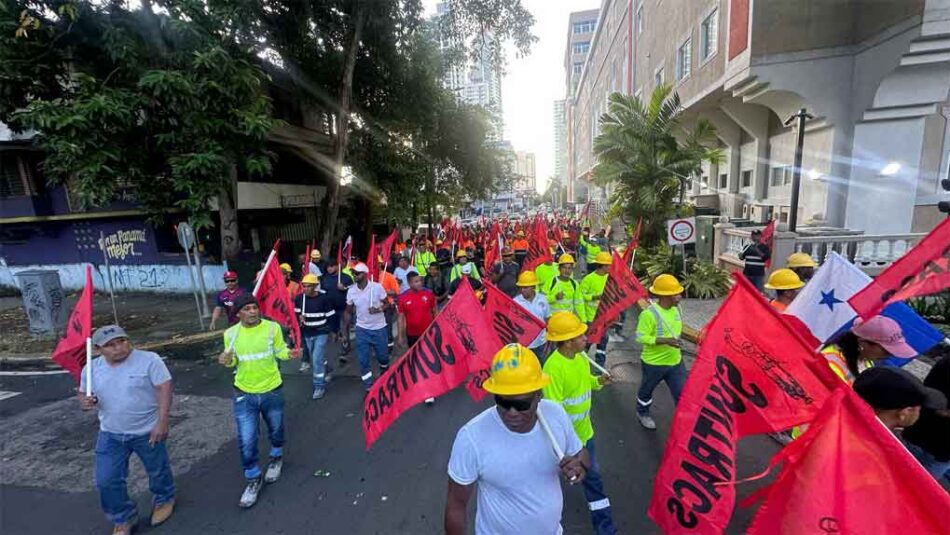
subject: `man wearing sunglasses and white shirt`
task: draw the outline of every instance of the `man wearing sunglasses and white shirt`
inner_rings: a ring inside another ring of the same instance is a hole
[[[542,371],[539,360],[531,350],[519,344],[508,344],[493,357],[490,377],[484,384],[484,389],[495,395],[496,405],[482,412],[460,429],[454,442],[448,466],[449,480],[444,522],[446,535],[463,535],[466,531],[466,509],[477,483],[478,489],[475,528],[476,535],[496,535],[516,533],[523,535],[553,535],[563,533],[560,523],[563,506],[563,497],[560,480],[561,475],[573,485],[583,480],[590,461],[564,409],[556,403],[541,399],[541,389],[551,381]],[[563,456],[558,460],[554,443]]]

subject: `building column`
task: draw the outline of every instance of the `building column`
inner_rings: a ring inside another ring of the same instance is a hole
[[[720,110],[753,138],[755,145],[755,155],[756,163],[753,169],[753,179],[752,184],[753,200],[760,200],[766,197],[769,170],[768,161],[769,139],[769,109],[762,106],[741,103],[736,100],[727,100],[722,102]]]
[[[725,194],[720,197],[726,203],[725,212],[731,217],[739,217],[742,213],[736,213],[736,206],[735,199],[739,191],[741,176],[740,167],[741,157],[740,152],[742,129],[720,109],[703,114],[703,117],[708,119],[716,129],[716,136],[726,145],[725,150],[728,160],[724,169],[717,170],[717,175],[723,171],[728,172],[727,187]],[[724,209],[721,204],[720,209]]]

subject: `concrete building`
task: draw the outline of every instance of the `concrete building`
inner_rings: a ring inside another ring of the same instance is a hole
[[[941,198],[938,179],[948,176],[950,65],[950,0],[905,0],[890,2],[863,0],[604,0],[590,53],[577,88],[567,137],[575,139],[568,166],[572,178],[578,182],[594,165],[589,143],[597,133],[596,119],[604,108],[606,95],[618,88],[646,98],[659,83],[671,83],[682,99],[687,125],[701,117],[714,123],[726,160],[717,166],[705,166],[690,192],[696,203],[718,207],[722,214],[764,222],[770,219],[788,220],[797,130],[783,123],[802,107],[815,117],[806,125],[798,220],[800,225],[843,227],[874,234],[923,232],[933,227],[941,217],[935,205]],[[626,87],[613,79],[625,64],[632,66]],[[632,46],[623,47],[624,38],[631,36]]]
[[[443,76],[443,86],[453,92],[459,101],[481,106],[489,113],[491,118],[492,128],[488,135],[489,140],[497,142],[503,138],[503,114],[501,84],[501,71],[500,66],[486,47],[476,60],[469,59],[464,65],[457,65],[448,69]],[[447,14],[449,7],[446,3],[438,3],[437,8],[437,16],[441,17]]]
[[[567,175],[567,134],[566,99],[554,101],[553,106],[554,142],[554,159],[555,165],[554,176],[554,180],[558,188],[565,186]]]
[[[567,44],[564,56],[565,80],[565,92],[566,96],[564,110],[566,125],[572,125],[575,121],[576,90],[580,83],[587,60],[598,25],[599,10],[587,10],[570,13],[567,31]],[[565,185],[567,189],[567,202],[583,202],[587,200],[587,194],[586,181],[578,183],[575,179],[573,160],[568,156],[567,161],[567,179]],[[574,130],[568,126],[566,134],[566,152],[569,156],[574,151]]]
[[[532,194],[536,192],[537,183],[535,154],[531,152],[519,151],[514,151],[514,164],[513,171],[517,179],[517,184],[514,189],[518,192],[525,194]]]

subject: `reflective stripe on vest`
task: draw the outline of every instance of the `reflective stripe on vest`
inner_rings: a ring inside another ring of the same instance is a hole
[[[656,325],[656,337],[661,338],[665,337],[663,326],[664,325],[664,321],[659,312],[652,304],[648,309],[653,315],[655,319]]]
[[[855,378],[848,367],[846,361],[841,354],[834,352],[821,352],[828,364],[836,373],[840,377],[850,385],[854,382]]]
[[[268,351],[248,354],[244,355],[236,355],[238,360],[247,362],[251,361],[264,359],[268,357],[272,357],[274,353],[274,339],[276,327],[272,324],[269,332],[268,345]],[[239,325],[229,343],[231,351],[235,346],[237,337],[241,327]]]
[[[591,394],[589,390],[582,395],[570,398],[567,398],[562,401],[562,404],[570,406],[583,404],[591,398]]]

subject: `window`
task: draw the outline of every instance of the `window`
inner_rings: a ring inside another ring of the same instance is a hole
[[[701,187],[703,188],[707,188],[709,183],[709,177],[706,175],[702,175],[701,178]]]
[[[642,33],[643,29],[643,7],[642,3],[638,7],[636,11],[635,17],[635,21],[636,35],[638,36]]]
[[[663,73],[663,68],[661,68],[656,71],[655,76],[654,83],[655,87],[658,87],[663,84],[664,80]]]
[[[9,151],[0,154],[0,198],[4,198],[25,196],[29,194],[25,180],[20,171],[19,158],[15,152]]]
[[[744,188],[751,187],[752,183],[752,170],[746,170],[742,172],[742,187]]]
[[[722,189],[726,189],[728,185],[728,174],[720,174],[719,179],[719,188]]]
[[[573,64],[573,74],[578,75],[582,74],[584,63],[582,62],[576,62],[574,63]]]
[[[700,32],[701,44],[700,57],[703,62],[716,53],[718,44],[718,9],[714,9],[702,22]]]
[[[589,51],[590,47],[590,41],[580,41],[582,42],[577,42],[573,44],[573,54],[585,54]]]
[[[685,41],[679,48],[677,52],[676,75],[677,80],[680,81],[689,76],[691,71],[691,38]]]
[[[770,186],[776,187],[790,184],[792,182],[793,174],[793,167],[786,165],[784,166],[775,167],[771,169]]]
[[[590,20],[578,22],[573,24],[573,34],[578,34],[591,33],[595,30],[596,24],[596,20]]]

